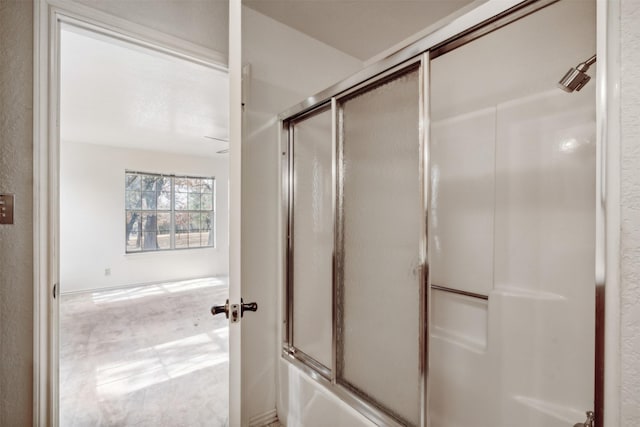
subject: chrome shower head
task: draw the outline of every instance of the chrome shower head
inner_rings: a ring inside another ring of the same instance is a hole
[[[576,67],[570,69],[558,83],[558,87],[567,92],[570,93],[574,91],[580,91],[588,82],[591,78],[586,73],[591,65],[596,62],[596,55],[593,55],[591,58],[581,63]]]

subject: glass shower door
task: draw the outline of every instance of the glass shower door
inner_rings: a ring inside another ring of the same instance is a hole
[[[332,262],[334,229],[333,224],[333,195],[332,115],[331,108],[323,107],[291,123],[292,142],[291,149],[293,161],[291,190],[291,238],[290,269],[291,285],[289,289],[291,301],[290,344],[295,350],[297,357],[302,358],[329,378],[333,367],[333,306],[332,283],[333,277]]]
[[[420,421],[421,377],[420,346],[422,298],[421,227],[421,201],[419,113],[419,66],[415,65],[343,99],[339,103],[340,165],[338,224],[338,344],[337,367],[338,383],[377,406],[381,407],[402,423],[417,426]]]
[[[288,231],[286,305],[286,326],[283,356],[304,369],[380,426],[424,425],[424,409],[426,318],[425,272],[426,248],[426,211],[424,207],[424,135],[421,117],[424,99],[421,94],[425,56],[420,56],[282,123],[289,159],[286,171]]]

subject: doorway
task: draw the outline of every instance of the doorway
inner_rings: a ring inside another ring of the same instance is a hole
[[[210,306],[228,298],[228,74],[223,68],[182,58],[81,25],[62,23],[60,30],[60,216],[59,349],[59,423],[64,426],[136,424],[228,424],[229,376],[228,325],[224,317],[211,318]]]

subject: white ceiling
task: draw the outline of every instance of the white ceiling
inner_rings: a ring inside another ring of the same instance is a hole
[[[228,143],[204,137],[209,136],[226,140],[228,136],[228,77],[226,73],[152,50],[74,27],[65,24],[62,31],[61,46],[61,140],[65,141],[106,145],[198,155],[216,156],[216,152],[228,148]],[[255,10],[361,60],[366,60],[393,46],[472,2],[474,0],[244,0],[245,4]]]
[[[390,48],[458,10],[470,4],[474,0],[242,0],[247,6],[282,23],[363,61],[367,60]]]
[[[132,44],[70,26],[63,26],[61,41],[61,142],[77,142],[197,155],[215,156],[217,151],[227,148],[229,143],[206,138],[208,136],[228,140],[228,76],[225,72]]]

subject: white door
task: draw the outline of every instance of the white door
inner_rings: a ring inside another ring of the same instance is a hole
[[[242,399],[241,352],[241,324],[238,320],[237,308],[242,299],[241,276],[241,210],[242,200],[241,195],[242,157],[242,108],[241,103],[242,91],[241,18],[241,0],[229,0],[229,67],[230,87],[229,160],[229,185],[230,195],[229,204],[230,208],[229,231],[229,303],[235,307],[235,313],[230,313],[229,338],[229,426],[241,426],[242,411],[241,406]]]
[[[266,276],[269,272],[259,272],[256,278],[255,270],[248,262],[247,252],[259,250],[251,239],[253,229],[243,212],[256,212],[253,202],[259,195],[247,188],[247,184],[242,182],[242,176],[250,171],[242,154],[244,142],[243,125],[243,98],[242,33],[241,0],[229,0],[229,63],[230,89],[230,143],[229,148],[230,204],[229,238],[230,242],[229,275],[229,367],[230,371],[229,386],[229,426],[265,425],[276,419],[275,406],[275,352],[268,351],[275,343],[275,323],[272,319],[275,315],[275,290],[265,285],[260,274]],[[246,241],[250,242],[241,250],[241,244]]]

